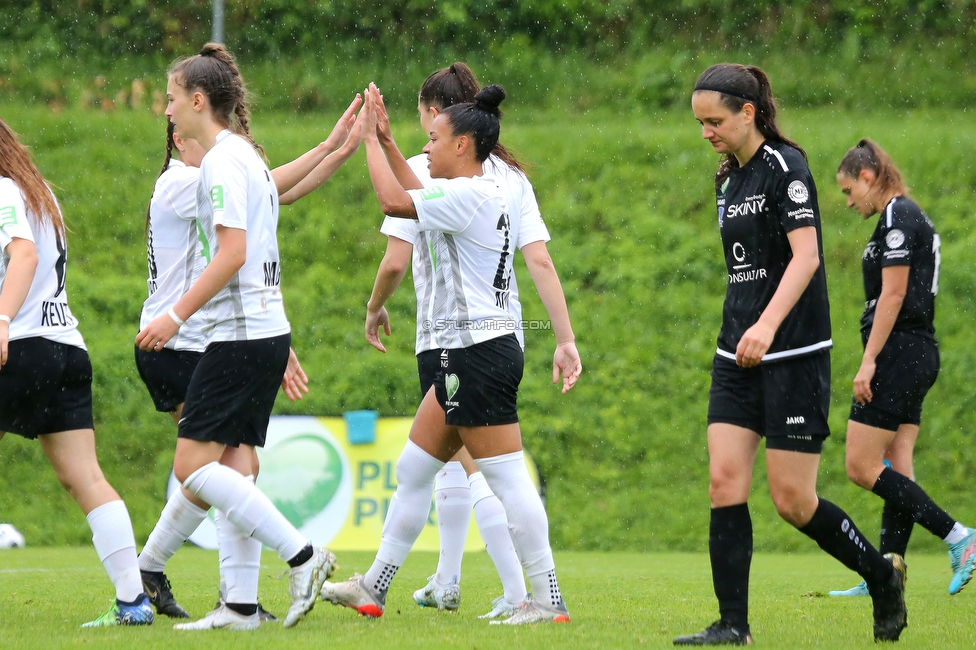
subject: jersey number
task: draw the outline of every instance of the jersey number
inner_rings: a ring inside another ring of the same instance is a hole
[[[61,238],[56,236],[56,244],[59,254],[59,256],[55,264],[55,269],[58,283],[58,287],[54,297],[57,297],[64,291],[66,282],[66,265],[67,259],[66,248]]]
[[[496,290],[495,295],[496,306],[502,309],[508,308],[510,278],[505,274],[507,257],[510,255],[510,222],[508,214],[502,214],[497,223],[496,230],[502,233],[503,239],[503,243],[502,250],[494,279],[493,286]]]
[[[941,260],[940,242],[940,238],[938,234],[934,234],[933,239],[934,269],[933,279],[931,289],[932,295],[937,295],[938,291],[938,284]]]

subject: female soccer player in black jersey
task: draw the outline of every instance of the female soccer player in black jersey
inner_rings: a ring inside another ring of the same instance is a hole
[[[976,559],[976,533],[948,516],[913,480],[913,448],[918,435],[923,400],[939,373],[939,353],[934,334],[934,303],[938,288],[941,243],[931,221],[912,199],[897,167],[886,153],[872,141],[865,138],[847,152],[838,168],[837,180],[850,206],[866,220],[878,213],[879,219],[862,256],[862,268],[866,300],[861,326],[864,354],[853,384],[853,398],[847,432],[847,474],[853,482],[886,500],[882,516],[881,550],[904,554],[915,521],[947,543],[953,571],[948,593],[955,595],[970,581]],[[835,595],[867,595],[867,584],[863,584]]]
[[[714,588],[722,618],[700,633],[675,638],[677,645],[747,644],[752,641],[748,619],[748,582],[753,543],[751,521],[747,505],[755,456],[761,439],[765,437],[770,494],[780,516],[866,580],[874,596],[874,635],[877,640],[896,640],[908,620],[903,598],[905,570],[901,556],[884,557],[866,541],[843,510],[816,495],[816,477],[823,440],[828,436],[830,323],[816,189],[802,149],[779,132],[769,80],[760,68],[721,63],[704,71],[697,81],[692,97],[693,112],[713,150],[724,156],[716,177],[718,219],[728,272],[728,283],[709,399],[707,436],[709,453],[711,517],[709,543]]]

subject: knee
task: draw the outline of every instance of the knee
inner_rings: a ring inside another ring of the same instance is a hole
[[[55,467],[55,473],[61,485],[67,492],[73,496],[77,495],[105,480],[99,465],[95,462],[81,466],[65,465]]]
[[[709,498],[713,507],[720,507],[744,502],[748,497],[748,480],[745,481],[745,489],[743,489],[743,480],[739,472],[729,465],[711,465],[710,470]]]
[[[771,497],[774,505],[780,517],[795,527],[800,528],[808,523],[816,510],[817,498],[815,493],[809,494],[804,490],[799,489],[795,486],[788,485],[779,487],[771,490]]]
[[[848,456],[845,463],[848,478],[855,484],[864,489],[871,490],[880,473],[880,463],[876,463],[879,467],[874,467],[875,463],[867,462],[859,458]]]

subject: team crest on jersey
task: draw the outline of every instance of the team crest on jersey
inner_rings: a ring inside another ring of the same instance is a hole
[[[787,194],[791,200],[796,203],[806,203],[809,199],[809,190],[803,182],[799,180],[795,180],[788,185]]]
[[[891,229],[886,235],[885,240],[886,244],[889,249],[896,249],[901,247],[905,242],[905,236],[903,232],[897,229]]]
[[[0,208],[0,227],[10,226],[18,223],[15,206],[7,206],[9,207]]]

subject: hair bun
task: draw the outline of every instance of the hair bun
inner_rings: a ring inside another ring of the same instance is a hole
[[[504,90],[500,85],[494,84],[490,84],[477,93],[474,99],[478,107],[494,115],[500,116],[499,104],[506,98],[506,94]]]

